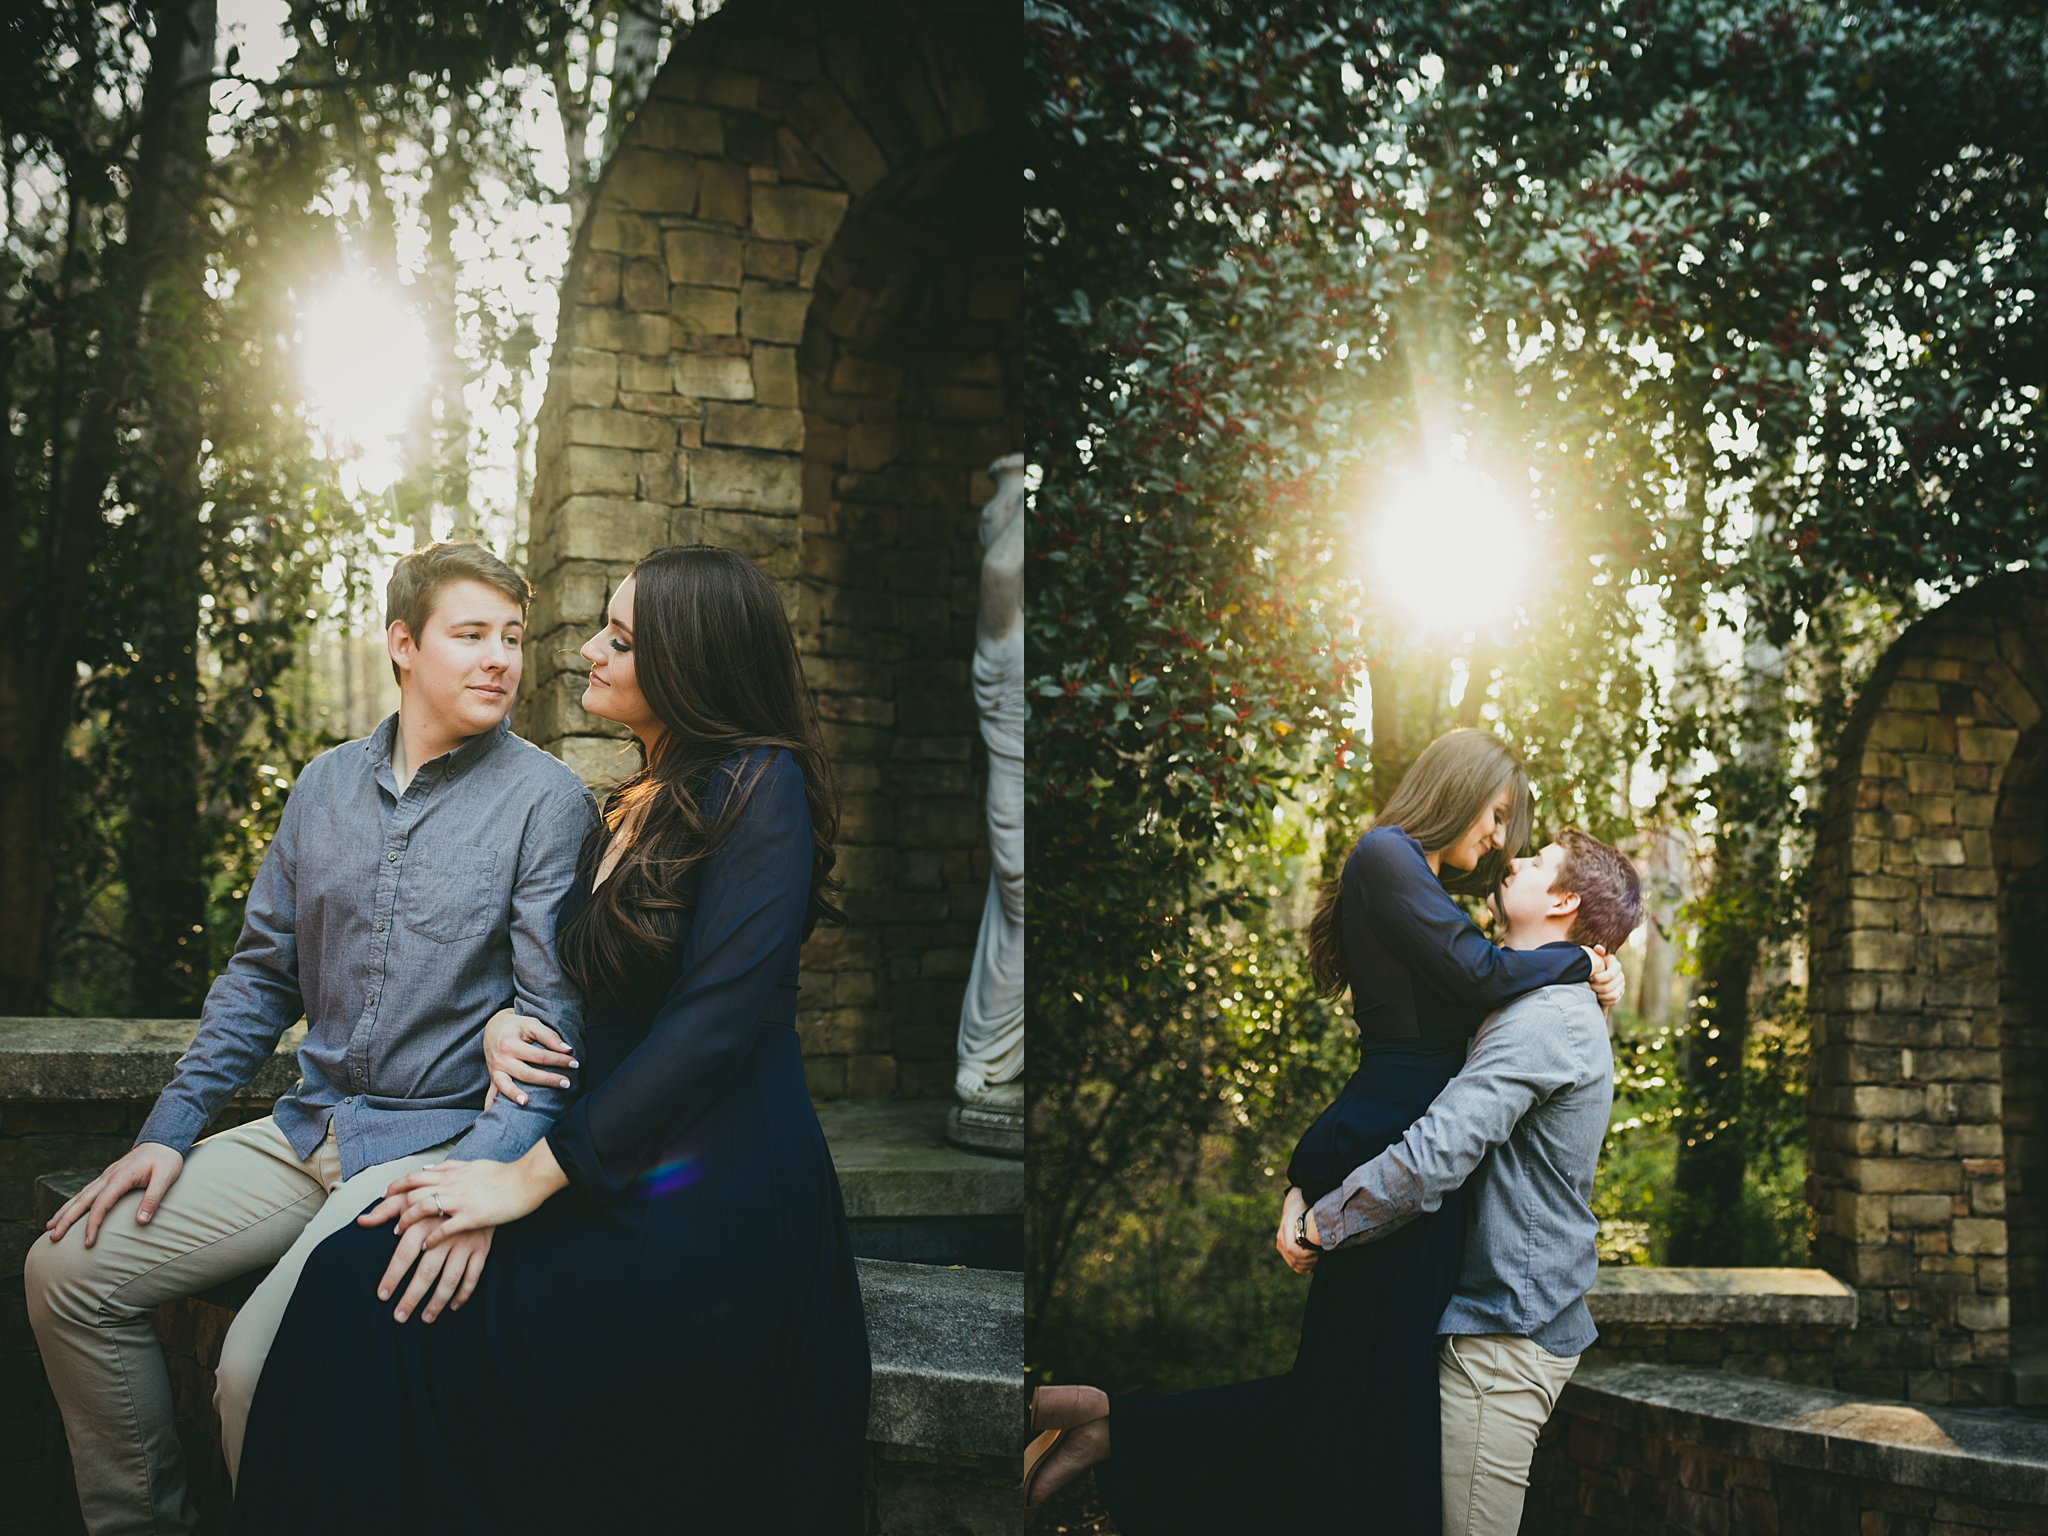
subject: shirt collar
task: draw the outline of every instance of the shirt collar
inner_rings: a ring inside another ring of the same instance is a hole
[[[493,728],[467,739],[458,747],[424,764],[415,766],[415,773],[438,764],[443,765],[444,776],[453,776],[468,769],[485,756],[510,734],[510,711]],[[394,773],[393,752],[399,727],[399,714],[393,711],[362,743],[374,766],[389,769]]]

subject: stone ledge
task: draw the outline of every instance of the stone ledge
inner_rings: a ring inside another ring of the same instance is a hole
[[[1761,1462],[1985,1501],[2048,1505],[2048,1423],[1985,1411],[1914,1406],[1717,1372],[1635,1364],[1591,1367],[1573,1377],[1559,1406],[1563,1411],[1592,1422]]]
[[[197,1021],[43,1017],[0,1019],[0,1096],[11,1100],[92,1102],[154,1099],[171,1079],[177,1062],[197,1033]],[[305,1026],[295,1024],[243,1093],[273,1100],[297,1082],[296,1054]]]
[[[1824,1325],[1854,1328],[1858,1315],[1855,1290],[1822,1270],[1782,1268],[1678,1268],[1602,1266],[1586,1302],[1596,1324],[1606,1326],[1641,1325],[1672,1327],[1751,1327]]]
[[[966,1151],[944,1141],[946,1100],[834,1100],[816,1106],[851,1218],[1021,1217],[1024,1201],[1023,1163]],[[197,1021],[63,1018],[0,1018],[0,1102],[150,1102],[161,1092],[196,1032]],[[296,1052],[305,1028],[296,1024],[236,1101],[272,1102],[297,1082]]]
[[[873,1374],[869,1435],[870,1442],[1014,1457],[1025,1413],[1023,1274],[859,1259],[857,1263],[868,1325]]]

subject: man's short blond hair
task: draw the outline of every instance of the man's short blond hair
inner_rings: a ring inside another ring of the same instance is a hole
[[[401,623],[416,645],[442,591],[452,583],[470,579],[497,590],[518,605],[523,621],[532,595],[528,581],[486,548],[478,543],[442,541],[428,544],[400,559],[386,588],[386,627]],[[397,664],[393,662],[394,679],[402,681]]]

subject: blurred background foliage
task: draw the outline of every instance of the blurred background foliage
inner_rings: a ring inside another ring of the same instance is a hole
[[[432,537],[480,536],[517,561],[558,281],[591,187],[671,37],[705,7],[660,0],[580,0],[564,6],[347,0],[165,0],[138,5],[10,5],[0,9],[0,154],[7,195],[0,245],[0,859],[0,1013],[191,1017],[236,935],[244,896],[299,762],[372,724],[388,706],[380,581],[395,553]]]
[[[1538,790],[1539,837],[1567,822],[1627,841],[1659,896],[1616,1036],[1620,1094],[1599,1193],[1610,1257],[1624,1262],[1765,1263],[1804,1257],[1802,875],[1829,750],[1865,673],[1903,622],[1971,581],[2048,555],[2039,452],[2048,20],[2023,4],[1495,3],[1354,6],[1029,0],[1028,369],[1043,468],[1032,544],[1030,1366],[1046,1375],[1141,1389],[1268,1373],[1289,1361],[1301,1288],[1270,1253],[1288,1149],[1352,1064],[1348,1020],[1308,986],[1298,934],[1311,900],[1422,746],[1455,724],[1491,727],[1524,753]]]

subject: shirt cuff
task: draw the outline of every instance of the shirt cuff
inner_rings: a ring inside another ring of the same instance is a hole
[[[1339,1246],[1354,1234],[1346,1231],[1346,1218],[1343,1186],[1340,1187],[1313,1204],[1310,1209],[1322,1251],[1328,1251]]]
[[[549,1123],[546,1115],[514,1105],[501,1105],[489,1116],[479,1118],[451,1149],[448,1156],[453,1159],[513,1162],[524,1156],[546,1133]]]
[[[153,1143],[166,1146],[182,1155],[189,1153],[205,1123],[203,1119],[196,1125],[192,1123],[194,1111],[185,1106],[160,1102],[146,1119],[133,1144]]]

